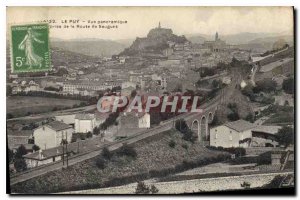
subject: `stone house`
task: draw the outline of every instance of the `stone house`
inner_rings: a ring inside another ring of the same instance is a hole
[[[55,147],[60,146],[63,139],[67,139],[67,142],[70,143],[74,130],[72,126],[59,121],[54,121],[47,124],[41,126],[35,129],[33,135],[34,139],[34,143],[38,146],[43,150]]]

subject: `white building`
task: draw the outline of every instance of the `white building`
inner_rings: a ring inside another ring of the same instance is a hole
[[[251,123],[244,120],[238,120],[233,122],[229,122],[223,125],[218,126],[210,129],[210,146],[219,146],[227,148],[230,147],[247,147],[250,145],[247,143],[242,142],[247,138],[252,138],[252,129],[256,127],[256,125]]]
[[[70,82],[65,82],[63,86],[63,92],[67,94],[79,94],[79,90],[94,91],[102,91],[108,89],[112,89],[113,87],[112,85],[96,82],[90,82],[92,81],[84,82],[79,83],[81,82],[68,81]]]
[[[131,87],[136,88],[136,83],[128,81],[127,82],[123,82],[121,86],[122,90],[123,89]]]
[[[138,127],[141,128],[150,128],[150,114],[148,113],[143,113],[139,116],[138,121]]]
[[[95,115],[93,114],[76,114],[75,117],[75,132],[78,133],[83,133],[92,132],[95,127]]]
[[[34,138],[34,143],[42,149],[47,149],[59,146],[61,145],[62,139],[67,139],[68,143],[70,143],[71,142],[72,134],[74,130],[71,125],[66,124],[58,121],[54,121],[47,124],[41,126],[35,129],[33,134]]]

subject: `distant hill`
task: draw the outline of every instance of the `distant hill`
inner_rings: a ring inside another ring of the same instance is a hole
[[[188,40],[193,43],[199,44],[203,44],[204,42],[204,41],[208,40],[208,39],[202,36],[191,36],[186,38],[188,39]]]
[[[289,35],[284,35],[282,36],[266,37],[261,38],[257,38],[248,42],[249,44],[262,43],[274,43],[280,39],[286,40],[285,41],[289,44],[293,44],[293,36]]]
[[[55,38],[51,41],[51,46],[66,50],[85,55],[92,56],[101,57],[106,56],[110,57],[111,55],[118,54],[127,47],[128,47],[128,45],[114,41],[110,40],[93,39],[93,38],[88,39],[64,40],[63,40]]]
[[[223,35],[219,33],[219,38],[226,41],[226,43],[235,45],[242,44],[249,44],[247,43],[254,44],[264,42],[273,42],[273,43],[282,37],[288,41],[292,41],[293,37],[290,35],[285,34],[265,33],[251,33],[246,32],[242,33],[227,35]],[[202,43],[206,40],[214,40],[214,34],[212,35],[199,34],[195,34],[193,35],[187,35],[188,40],[189,40],[194,43]]]

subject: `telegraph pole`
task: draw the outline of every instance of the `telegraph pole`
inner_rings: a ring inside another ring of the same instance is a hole
[[[68,146],[67,137],[67,132],[66,135],[66,141],[65,139],[66,147],[66,154],[67,158],[66,156],[66,162],[68,168],[68,149],[67,144]]]
[[[64,167],[64,143],[62,138],[62,149],[63,153],[62,154],[63,165]]]

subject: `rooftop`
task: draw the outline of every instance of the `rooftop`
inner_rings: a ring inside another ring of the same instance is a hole
[[[77,114],[75,115],[75,119],[84,120],[92,120],[96,117],[95,116],[94,114],[88,114],[80,113],[82,114]]]
[[[241,119],[236,121],[230,122],[229,122],[225,124],[224,125],[239,132],[240,132],[252,129],[256,127],[257,125],[254,124],[244,120]]]
[[[45,125],[52,129],[56,131],[64,130],[72,127],[72,126],[59,121],[55,121],[51,122]]]
[[[259,132],[271,134],[275,134],[277,133],[280,128],[281,130],[281,126],[259,126],[255,128],[251,131],[255,132]]]

